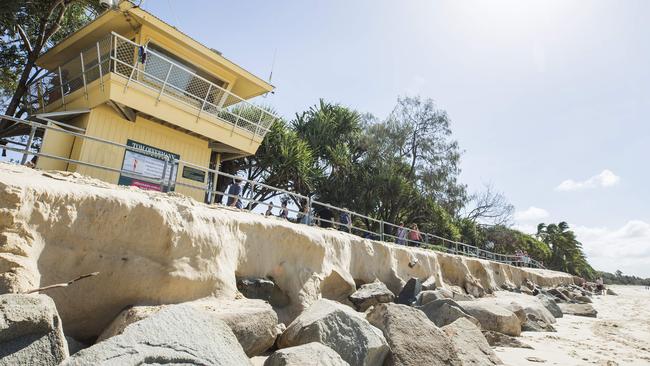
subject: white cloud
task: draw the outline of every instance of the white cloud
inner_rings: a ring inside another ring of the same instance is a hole
[[[584,181],[575,181],[571,179],[566,180],[560,183],[555,189],[558,191],[571,191],[594,188],[602,188],[614,186],[620,182],[620,177],[616,175],[611,171],[605,168],[601,173],[590,178]]]
[[[549,217],[549,212],[544,209],[533,206],[530,206],[529,208],[523,211],[519,211],[515,212],[514,217],[517,222],[525,222],[538,221]]]
[[[612,272],[619,270],[626,274],[636,275],[641,277],[650,278],[650,223],[638,220],[631,220],[621,227],[616,229],[578,226],[572,228],[583,245],[584,250],[592,266],[597,269]]]

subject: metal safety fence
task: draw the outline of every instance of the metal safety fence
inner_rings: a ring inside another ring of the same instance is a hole
[[[242,177],[177,159],[171,158],[169,154],[157,154],[151,151],[87,135],[74,126],[46,119],[48,124],[5,116],[0,116],[0,123],[21,123],[29,126],[30,132],[27,144],[18,143],[16,147],[7,145],[2,148],[22,155],[21,164],[27,162],[30,156],[52,159],[87,167],[123,174],[135,175],[139,179],[158,186],[161,191],[172,190],[176,187],[183,187],[201,192],[209,203],[225,203],[250,211],[281,217],[296,223],[335,229],[370,239],[478,258],[512,265],[536,268],[544,268],[542,263],[530,257],[498,253],[482,248],[446,238],[357,213],[351,210],[324,203],[307,196],[254,181]],[[141,176],[134,172],[115,167],[40,152],[32,150],[32,142],[38,130],[50,130],[124,149],[149,155],[156,155],[165,162],[159,177]],[[176,180],[176,176],[182,167],[189,167],[207,173],[206,178],[202,185],[190,184]],[[234,182],[223,190],[218,190],[215,183],[219,178]],[[279,204],[275,199],[263,198],[262,191],[269,192],[275,197],[283,197]],[[232,185],[240,185],[240,193],[232,194]],[[1,141],[6,144],[13,141]],[[279,210],[276,215],[272,210]]]
[[[262,139],[269,130],[278,117],[267,110],[249,102],[228,90],[226,83],[216,80],[208,75],[199,75],[200,72],[178,62],[165,50],[154,45],[140,45],[116,33],[111,33],[97,42],[92,47],[82,50],[78,55],[38,78],[29,85],[25,101],[31,113],[45,112],[49,106],[64,107],[73,92],[83,89],[86,97],[88,96],[88,85],[99,79],[99,87],[104,90],[104,76],[112,73],[123,78],[125,92],[131,84],[137,84],[155,92],[157,96],[157,102],[164,96],[171,98],[195,110],[198,119],[203,115],[211,116]]]

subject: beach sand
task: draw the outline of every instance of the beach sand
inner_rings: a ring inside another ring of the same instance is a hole
[[[598,312],[598,318],[591,318],[566,315],[555,324],[556,333],[540,332],[524,332],[519,339],[535,349],[525,349],[497,347],[495,351],[507,366],[544,365],[604,365],[608,366],[625,365],[650,365],[650,291],[638,286],[609,286],[620,296],[593,296],[593,306]],[[501,296],[511,296],[506,293],[501,293]]]

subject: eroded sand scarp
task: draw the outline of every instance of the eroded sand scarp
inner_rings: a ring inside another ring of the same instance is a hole
[[[557,272],[517,268],[496,263],[373,241],[333,230],[325,230],[221,207],[203,205],[180,195],[148,192],[108,184],[69,173],[45,173],[18,166],[0,164],[0,292],[18,292],[56,283],[65,282],[82,274],[98,271],[100,275],[81,281],[67,288],[47,292],[54,298],[67,334],[82,339],[96,336],[127,305],[175,303],[211,296],[235,298],[237,276],[270,276],[292,301],[282,314],[289,320],[321,296],[339,301],[355,290],[355,280],[368,283],[378,278],[396,293],[410,277],[435,277],[438,284],[463,286],[467,280],[478,281],[485,289],[495,290],[505,283],[519,285],[526,278],[543,286],[574,282],[571,276]]]

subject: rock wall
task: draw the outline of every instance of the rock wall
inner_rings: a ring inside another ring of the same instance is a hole
[[[67,335],[82,339],[95,338],[127,306],[135,304],[150,305],[181,302],[210,296],[232,298],[237,296],[236,277],[270,277],[290,298],[290,305],[278,311],[282,321],[289,321],[320,297],[341,301],[355,290],[355,283],[367,283],[379,278],[396,294],[410,277],[433,277],[439,285],[465,287],[466,283],[479,283],[487,290],[497,290],[502,285],[519,285],[525,278],[545,287],[574,282],[570,275],[551,271],[518,268],[502,264],[369,240],[338,231],[316,228],[218,206],[207,206],[180,195],[141,191],[135,188],[119,187],[72,173],[39,171],[0,163],[0,293],[19,292],[72,279],[82,274],[99,271],[99,275],[78,282],[68,287],[47,291],[55,301]]]

